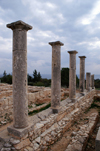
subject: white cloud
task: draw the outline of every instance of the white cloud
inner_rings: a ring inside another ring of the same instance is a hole
[[[63,0],[67,3],[71,3],[75,0]]]
[[[33,13],[29,16],[30,20],[34,20],[32,19],[35,18],[42,24],[46,25],[57,26],[57,23],[56,25],[57,21],[59,24],[63,24],[65,20],[65,19],[62,13],[60,12],[59,11],[58,6],[53,3],[42,1],[38,1],[34,0],[35,1],[26,0],[22,0],[23,4],[28,6],[30,11],[30,13]]]
[[[96,37],[93,38],[88,40],[89,41],[83,41],[76,44],[79,45],[86,45],[87,49],[91,50],[96,49],[100,49],[100,39]]]
[[[92,10],[91,10],[89,14],[85,15],[85,16],[81,18],[83,19],[80,19],[80,22],[84,25],[92,24],[90,23],[95,19],[98,14],[100,14],[100,1],[97,1],[94,6]]]
[[[0,38],[0,52],[3,52],[8,53],[8,51],[11,52],[12,50],[12,40],[10,39],[5,38],[1,37]]]
[[[1,74],[6,68],[6,64],[9,64],[8,61],[3,59],[10,59],[12,54],[12,31],[6,28],[6,24],[21,19],[25,22],[33,26],[32,30],[28,31],[27,43],[28,47],[28,72],[31,73],[35,68],[42,73],[50,73],[51,71],[52,47],[47,43],[54,41],[60,41],[64,43],[64,45],[61,49],[61,65],[66,67],[68,64],[69,56],[67,52],[69,50],[76,49],[79,53],[77,54],[81,55],[83,54],[87,56],[86,62],[87,70],[89,70],[89,62],[94,62],[94,68],[90,68],[93,73],[94,70],[97,74],[99,66],[95,68],[97,65],[97,60],[99,64],[99,58],[100,42],[100,30],[99,15],[100,11],[99,6],[100,6],[100,2],[96,0],[95,2],[92,0],[85,1],[75,0],[66,0],[62,1],[52,0],[51,1],[45,0],[18,0],[17,1],[9,0],[6,2],[2,0],[0,3],[0,54],[1,52],[0,64],[2,65]],[[12,67],[7,67],[10,74]]]

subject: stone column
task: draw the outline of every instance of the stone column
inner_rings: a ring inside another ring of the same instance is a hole
[[[14,120],[14,125],[12,125],[16,128],[24,128],[28,126],[28,108],[27,91],[27,31],[32,29],[32,26],[31,26],[27,24],[22,21],[18,21],[10,24],[7,24],[7,27],[12,29],[13,31],[13,102]]]
[[[71,102],[75,102],[76,94],[76,55],[78,52],[74,50],[75,51],[68,51],[68,52],[70,55],[70,64],[69,77],[69,98],[73,101]]]
[[[94,89],[94,75],[95,74],[91,75],[91,88]]]
[[[80,79],[79,84],[80,92],[83,93],[85,88],[85,58],[87,57],[83,56],[79,56],[80,60]]]
[[[87,91],[90,91],[90,81],[91,73],[86,73],[86,87]]]
[[[58,113],[60,108],[61,94],[61,51],[60,53],[61,49],[61,46],[65,45],[59,41],[55,41],[57,42],[49,42],[49,43],[52,47],[52,75],[51,90],[51,106],[53,113]]]

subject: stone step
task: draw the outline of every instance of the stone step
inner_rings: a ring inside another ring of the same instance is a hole
[[[51,127],[45,130],[44,132],[34,139],[34,141],[32,141],[32,146],[30,147],[35,146],[36,151],[38,148],[38,146],[41,150],[43,149],[47,149],[47,146],[49,146],[55,143],[65,132],[66,131],[71,127],[75,120],[74,116],[75,117],[76,117],[80,114],[79,109],[75,109],[75,110],[71,112],[72,113],[67,115],[63,118],[61,118],[63,119],[59,121],[54,123]],[[33,137],[33,134],[32,135]]]

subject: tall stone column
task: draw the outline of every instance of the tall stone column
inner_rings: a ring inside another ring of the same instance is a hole
[[[12,125],[16,128],[24,128],[28,126],[28,108],[27,91],[27,31],[32,29],[32,26],[31,26],[27,24],[22,21],[18,21],[10,24],[7,24],[7,27],[12,29],[13,31],[13,102],[14,120],[14,125]]]
[[[94,75],[95,74],[91,75],[91,88],[94,89]]]
[[[74,50],[75,51],[68,51],[68,52],[70,55],[70,64],[69,77],[69,98],[73,101],[71,102],[75,102],[76,94],[76,55],[78,52]]]
[[[85,58],[87,57],[83,56],[79,56],[80,60],[80,79],[79,84],[80,92],[83,93],[85,88]]]
[[[90,91],[90,81],[91,73],[86,73],[86,87],[87,91]]]
[[[49,42],[49,43],[52,47],[52,76],[51,91],[51,106],[53,113],[58,113],[60,108],[61,94],[61,51],[60,53],[61,49],[61,46],[65,45],[59,41],[55,41],[57,42]]]

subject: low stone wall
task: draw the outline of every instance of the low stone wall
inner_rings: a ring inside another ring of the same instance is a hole
[[[89,92],[86,92],[85,96],[80,96],[80,94],[77,94],[76,102],[75,103],[71,103],[71,99],[70,101],[69,98],[61,102],[61,111],[57,114],[52,114],[51,110],[50,108],[37,114],[33,116],[29,117],[29,121],[30,125],[32,125],[28,130],[26,135],[24,136],[25,137],[21,136],[18,138],[17,134],[16,137],[18,139],[16,139],[10,136],[9,137],[6,142],[2,143],[2,147],[1,151],[8,149],[10,150],[11,148],[22,151],[46,151],[48,147],[49,146],[58,140],[67,129],[76,121],[77,121],[78,117],[81,116],[84,111],[91,106],[92,101],[93,103],[93,98],[96,92],[95,93],[95,89],[94,89]],[[4,135],[4,130],[0,135]],[[2,140],[4,141],[5,140],[2,136]],[[6,145],[7,144],[9,145]]]
[[[6,84],[0,84],[0,125],[2,125],[9,122],[13,120],[13,104],[12,89],[12,85]],[[28,100],[29,112],[36,110],[39,110],[40,109],[51,101],[51,88],[47,87],[42,87],[32,86],[28,86]],[[69,92],[64,88],[62,89],[61,90],[61,99],[64,99],[69,96]],[[36,104],[42,104],[45,103],[45,105],[42,105],[38,107],[37,108]]]
[[[99,117],[98,113],[92,113],[88,118],[87,116],[88,121],[89,122],[85,124],[80,127],[79,131],[76,132],[78,133],[73,132],[73,136],[71,138],[71,143],[68,145],[66,150],[64,151],[77,151],[75,150],[80,151],[85,151],[86,145],[90,135],[91,135],[97,123]]]

